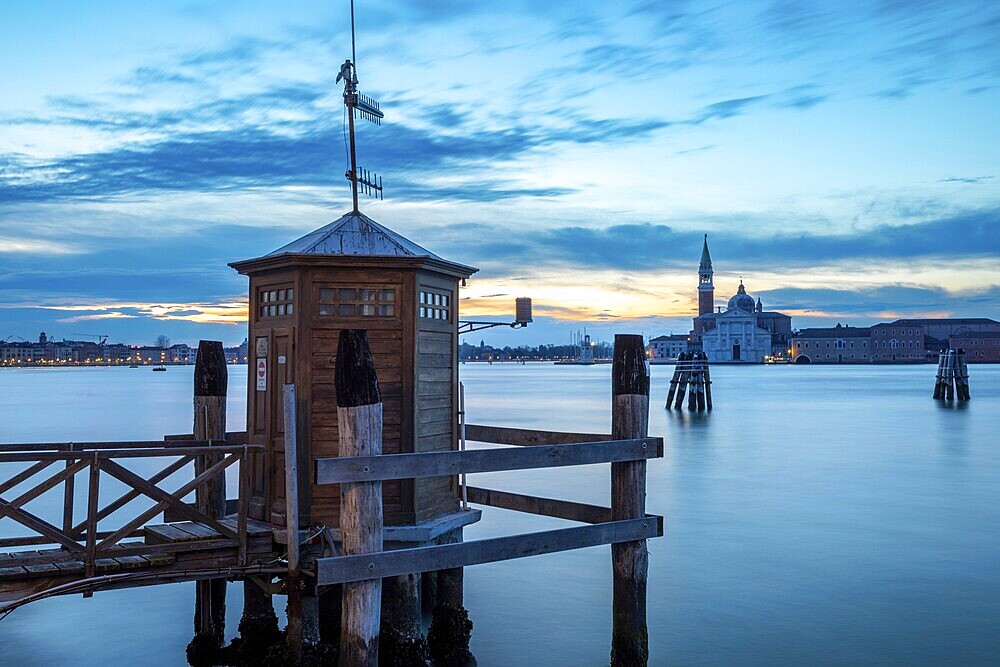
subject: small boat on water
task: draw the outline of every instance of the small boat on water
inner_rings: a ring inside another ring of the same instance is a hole
[[[166,371],[166,367],[162,365],[158,365],[160,366],[157,366],[152,369],[154,372],[157,371]]]
[[[137,368],[139,367],[138,364],[132,363],[127,367],[132,368]]]

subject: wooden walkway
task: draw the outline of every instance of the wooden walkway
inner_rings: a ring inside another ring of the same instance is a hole
[[[270,525],[248,518],[249,456],[260,448],[223,441],[170,440],[165,441],[76,443],[0,444],[0,507],[0,518],[8,518],[34,534],[0,538],[0,612],[39,597],[178,581],[245,576],[281,570],[274,562],[283,554]],[[228,517],[216,519],[206,507],[204,488],[229,466],[240,464],[239,494]],[[54,523],[28,509],[28,503],[44,495],[62,493],[61,521]],[[153,474],[139,475],[124,465],[132,457],[161,462],[163,467]],[[87,483],[85,512],[75,512],[76,482]],[[117,497],[99,493],[102,480],[114,481],[126,491]],[[185,477],[182,469],[194,463],[194,479]],[[134,501],[144,501],[142,506],[127,510]],[[9,492],[20,494],[8,500],[2,496]],[[193,505],[186,501],[192,493],[197,497]]]
[[[104,556],[95,560],[95,574],[99,579],[105,575],[126,574],[131,576],[112,578],[99,584],[102,589],[218,577],[220,570],[232,569],[236,573],[267,564],[278,558],[271,525],[249,519],[247,523],[247,561],[245,567],[239,564],[238,547],[208,525],[188,521],[144,526],[142,540],[123,541],[108,549]],[[65,548],[47,549],[0,553],[0,602],[10,602],[43,591],[82,581],[86,578],[86,566],[80,555]],[[223,525],[235,531],[237,521],[235,517],[220,520]],[[67,592],[80,592],[67,585]]]

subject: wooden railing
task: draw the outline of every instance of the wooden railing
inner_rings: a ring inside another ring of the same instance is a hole
[[[35,533],[29,536],[0,538],[0,550],[16,547],[55,544],[63,551],[19,560],[20,564],[29,565],[34,562],[83,561],[88,578],[94,575],[97,560],[112,554],[116,557],[176,551],[183,549],[208,549],[236,547],[240,566],[246,562],[249,495],[250,456],[263,447],[191,440],[67,443],[42,443],[18,445],[0,445],[0,465],[27,462],[31,464],[0,483],[0,518],[7,517]],[[212,479],[237,462],[241,465],[235,529],[225,524],[183,500],[194,491],[197,497]],[[122,539],[143,535],[142,527],[168,509],[187,520],[207,526],[219,534],[219,539],[205,540],[194,544],[121,544]],[[57,525],[23,508],[28,503],[60,486],[64,487],[61,525]],[[113,530],[98,530],[99,523],[140,498],[155,502]],[[173,459],[153,475],[141,476],[118,461],[132,458]],[[86,518],[76,523],[75,500],[75,477],[86,470],[89,481],[86,498]],[[160,484],[186,466],[197,461],[201,472],[172,491],[162,488]],[[102,474],[127,486],[127,491],[102,506],[100,494]],[[62,468],[11,500],[4,499],[2,495],[61,462]]]
[[[599,545],[653,538],[663,535],[662,517],[651,515],[635,519],[612,520],[612,508],[468,486],[468,502],[586,523],[590,525],[474,541],[317,559],[317,584],[327,585],[480,564]],[[507,471],[644,460],[663,456],[663,439],[658,437],[612,440],[610,435],[581,434],[467,425],[467,437],[471,440],[509,445],[525,445],[522,449],[502,448],[319,459],[316,463],[317,484],[335,484],[433,477],[466,473]],[[540,439],[545,436],[567,444],[540,444]]]

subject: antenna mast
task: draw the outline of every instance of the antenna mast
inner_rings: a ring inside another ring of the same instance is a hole
[[[335,83],[339,83],[343,78],[345,85],[343,96],[348,112],[350,157],[350,169],[344,174],[352,184],[353,213],[359,213],[359,187],[364,193],[381,199],[383,190],[381,177],[357,166],[355,125],[354,120],[356,112],[366,119],[378,125],[384,116],[375,100],[359,93],[356,62],[354,0],[351,0],[351,26],[352,60],[348,60],[342,65]]]

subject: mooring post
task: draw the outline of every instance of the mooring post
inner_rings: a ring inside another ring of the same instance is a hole
[[[682,409],[683,403],[687,389],[687,385],[689,380],[690,372],[689,368],[693,362],[694,354],[687,354],[687,358],[681,368],[678,378],[678,390],[674,407],[676,409]]]
[[[939,399],[943,398],[944,388],[943,378],[944,376],[944,353],[939,351],[939,354],[935,384],[933,394],[933,399]]]
[[[226,401],[228,374],[222,342],[200,340],[194,370],[194,400],[193,435],[195,439],[207,441],[211,444],[225,445],[226,419]],[[194,641],[200,641],[217,647],[222,645],[225,633],[225,611],[226,579],[199,580],[196,584],[195,629],[196,636]],[[225,472],[221,472],[196,489],[196,508],[211,518],[224,519],[226,506]],[[204,455],[195,458],[195,476],[221,460],[221,455]]]
[[[689,373],[689,384],[688,407],[688,411],[696,411],[698,404],[698,384],[700,363],[695,356],[691,362],[691,369]]]
[[[286,633],[290,656],[294,662],[301,661],[304,647],[319,643],[319,616],[318,601],[314,592],[306,592],[306,583],[301,574],[302,553],[299,538],[299,523],[297,409],[295,387],[292,383],[283,387],[284,454],[287,568],[286,588],[287,592],[287,622]]]
[[[612,544],[613,576],[613,625],[611,663],[613,667],[646,665],[648,661],[648,634],[646,616],[646,602],[648,554],[645,540]],[[649,376],[643,351],[642,336],[617,334],[615,338],[612,372],[612,437],[616,440],[643,438],[648,434]],[[646,461],[612,462],[612,488],[611,511],[613,520],[645,518]]]
[[[382,403],[373,359],[365,330],[345,329],[340,332],[334,373],[336,390],[339,436],[339,455],[344,457],[377,456],[382,453]],[[342,621],[339,664],[343,667],[376,667],[378,663],[378,643],[380,626],[381,580],[377,578],[343,584]],[[340,524],[344,554],[349,555],[383,551],[382,481],[342,483],[340,487],[341,499]]]
[[[946,362],[945,379],[946,377],[946,398],[950,401],[954,399],[955,393],[955,381],[956,359],[955,350],[949,349],[947,353]]]
[[[271,593],[268,589],[270,578],[256,580],[248,578],[243,581],[243,591],[244,605],[239,627],[239,633],[243,643],[243,652],[250,655],[263,655],[268,648],[281,640],[277,617],[274,611]]]
[[[428,657],[427,643],[422,634],[422,617],[420,604],[420,593],[421,573],[411,573],[382,579],[382,588],[380,643],[380,659],[384,664],[401,665],[424,665]]]
[[[712,409],[712,401],[710,367],[707,354],[703,350],[697,354],[702,361],[704,369],[704,384],[706,409],[711,412]]]
[[[688,353],[683,352],[678,355],[675,365],[673,373],[669,384],[669,388],[665,406],[666,410],[670,408],[676,391],[680,376],[682,363],[687,359]]]
[[[960,347],[957,351],[957,376],[959,384],[957,390],[959,400],[970,400],[970,390],[968,369],[965,350]]]
[[[435,579],[435,599],[432,621],[428,634],[427,642],[433,664],[450,665],[464,665],[477,664],[469,648],[473,625],[464,606],[464,568],[450,568],[437,571]],[[448,544],[461,543],[463,539],[463,529],[459,528],[437,538],[437,544]]]

